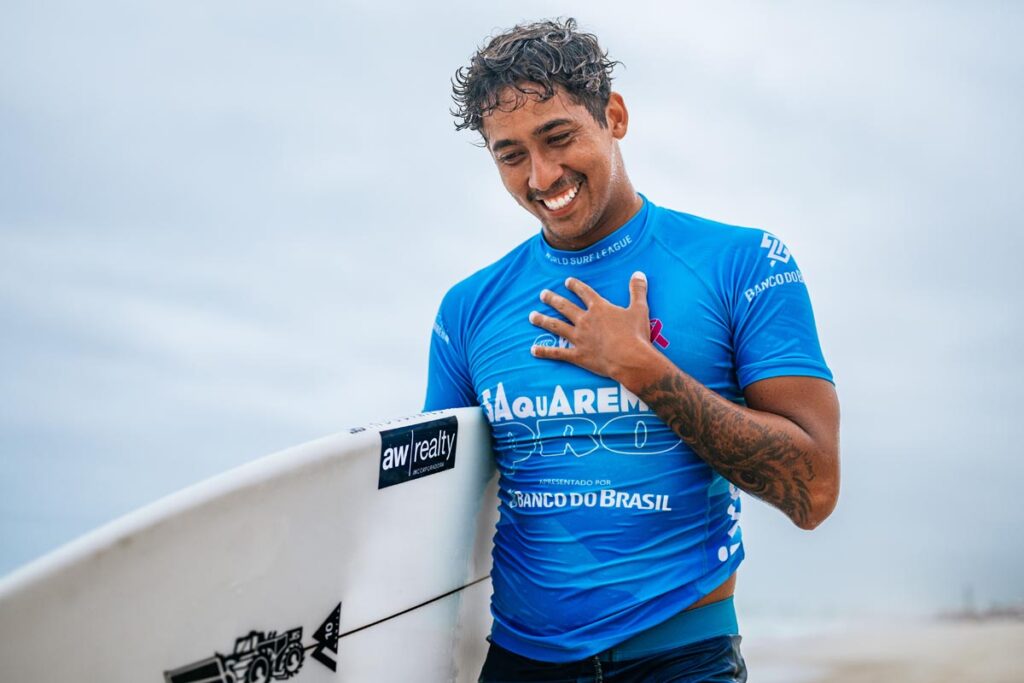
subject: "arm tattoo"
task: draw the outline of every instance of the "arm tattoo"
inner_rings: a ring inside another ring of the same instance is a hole
[[[776,506],[799,525],[806,523],[812,512],[811,495],[807,483],[815,478],[811,455],[797,444],[791,435],[785,431],[759,422],[756,418],[679,371],[671,371],[640,390],[640,397],[686,443],[713,468],[738,487]]]

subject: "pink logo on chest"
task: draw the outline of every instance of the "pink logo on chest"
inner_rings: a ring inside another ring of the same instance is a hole
[[[663,349],[668,348],[670,342],[662,335],[663,324],[660,319],[652,319],[649,321],[650,325],[650,341]]]

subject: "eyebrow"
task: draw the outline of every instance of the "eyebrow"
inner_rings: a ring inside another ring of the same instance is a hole
[[[573,123],[572,119],[563,118],[554,119],[543,124],[536,128],[532,133],[533,137],[539,137],[562,125]],[[511,139],[503,139],[495,142],[491,147],[491,152],[496,152],[503,148],[517,144],[518,141]]]

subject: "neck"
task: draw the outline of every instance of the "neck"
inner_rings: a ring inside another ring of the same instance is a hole
[[[642,198],[637,194],[627,177],[614,192],[606,210],[597,220],[591,229],[575,238],[569,239],[561,239],[554,235],[545,227],[544,236],[549,245],[559,250],[574,251],[585,249],[603,239],[628,222],[641,208],[643,204]]]

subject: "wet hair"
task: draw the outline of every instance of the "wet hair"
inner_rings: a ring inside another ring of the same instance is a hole
[[[531,95],[544,102],[554,96],[556,86],[560,86],[576,104],[583,105],[602,128],[607,126],[605,111],[611,91],[611,71],[620,62],[609,60],[594,35],[578,31],[573,17],[560,22],[556,20],[519,25],[493,38],[472,56],[469,66],[459,68],[452,79],[453,99],[456,106],[450,111],[456,119],[455,129],[481,131],[484,117],[496,110],[513,111],[524,105]],[[502,104],[499,99],[507,89],[516,94],[511,104]]]

